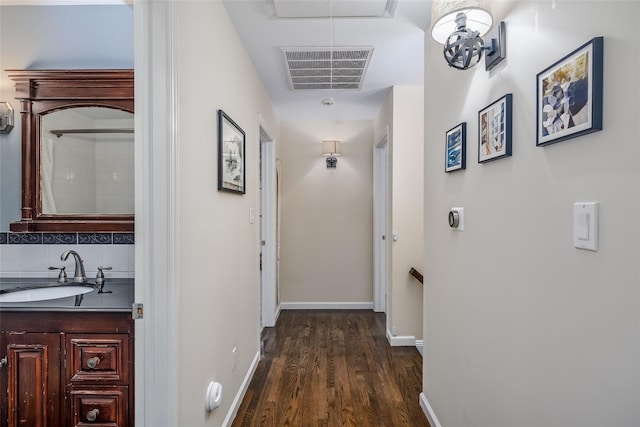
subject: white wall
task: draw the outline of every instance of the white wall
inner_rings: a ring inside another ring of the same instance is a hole
[[[420,86],[394,86],[393,91],[393,117],[394,125],[391,139],[392,209],[392,232],[397,233],[398,241],[392,241],[392,258],[391,287],[392,301],[390,327],[396,327],[398,336],[414,337],[418,340],[422,339],[422,309],[423,287],[413,276],[409,275],[409,270],[414,267],[423,273],[423,208],[424,190],[423,179],[424,161],[424,88]]]
[[[317,304],[323,303],[363,303],[362,307],[372,307],[373,295],[372,190],[372,159],[373,121],[306,121],[302,122],[283,122],[279,142],[282,173],[282,195],[280,297],[284,308],[295,303]],[[327,169],[325,158],[321,156],[322,142],[326,139],[336,139],[342,141],[342,153],[335,169]]]
[[[536,1],[528,2],[494,2],[497,17],[507,22],[507,62],[488,74],[482,66],[463,72],[448,68],[442,58],[441,48],[426,34],[425,111],[425,197],[424,394],[443,427],[481,426],[502,427],[539,426],[636,426],[640,424],[640,333],[639,316],[640,257],[638,216],[640,199],[638,71],[636,24],[640,16],[640,3],[625,1]],[[535,147],[536,74],[595,36],[604,36],[604,130],[543,148]],[[513,157],[477,164],[477,111],[506,93],[513,93]],[[600,247],[598,252],[579,250],[572,246],[572,204],[577,201],[600,201]],[[467,170],[444,174],[444,132],[463,120],[468,123]],[[465,207],[465,231],[450,231],[447,222],[447,212],[452,205]]]
[[[420,86],[394,86],[386,98],[375,122],[376,135],[375,140],[377,145],[387,128],[389,137],[390,185],[389,205],[390,234],[397,232],[398,240],[389,239],[390,245],[390,264],[387,320],[388,334],[395,326],[398,336],[391,339],[391,345],[406,345],[422,338],[422,302],[423,296],[422,285],[408,273],[413,266],[422,273],[423,269],[423,200],[424,196],[423,175],[424,129],[424,88]]]
[[[257,214],[259,206],[259,113],[263,118],[271,135],[276,138],[279,125],[265,90],[229,19],[222,2],[176,2],[176,61],[178,116],[178,233],[178,335],[179,339],[178,408],[179,426],[221,426],[243,381],[259,350],[260,320],[259,243],[259,222]],[[217,109],[223,109],[246,132],[246,195],[241,195],[217,191]],[[204,400],[208,382],[216,380],[224,386],[223,405],[208,416],[204,410]],[[254,224],[249,223],[249,209],[256,211]],[[238,355],[235,361],[232,352],[235,347]]]

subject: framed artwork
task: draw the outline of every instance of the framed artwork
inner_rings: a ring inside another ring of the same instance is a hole
[[[596,37],[541,72],[537,76],[537,131],[536,146],[543,146],[597,131],[602,130],[603,100],[603,37]]]
[[[446,132],[446,147],[445,168],[445,172],[449,172],[466,168],[466,122],[463,122]]]
[[[512,155],[512,94],[507,94],[486,107],[478,113],[478,130],[479,134],[478,143],[478,162],[481,163]]]
[[[218,110],[218,190],[242,194],[246,193],[245,184],[245,132],[228,116],[222,110]]]

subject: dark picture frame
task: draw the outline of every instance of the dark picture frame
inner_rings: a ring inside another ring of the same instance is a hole
[[[445,145],[445,172],[450,172],[458,170],[466,169],[466,122],[463,122],[454,127],[446,132]]]
[[[603,37],[596,37],[586,43],[537,74],[536,146],[544,146],[598,131],[602,130],[603,102]]]
[[[506,94],[479,111],[478,116],[478,162],[482,163],[506,157],[512,155],[512,94]]]
[[[245,155],[246,139],[244,131],[222,110],[218,110],[218,190],[241,194],[246,194],[245,179],[246,175],[245,166]]]

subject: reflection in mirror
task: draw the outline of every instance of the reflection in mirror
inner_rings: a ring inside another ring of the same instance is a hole
[[[132,113],[112,108],[96,107],[80,107],[58,110],[42,116],[41,129],[41,157],[40,180],[42,199],[42,214],[134,214],[134,117]]]

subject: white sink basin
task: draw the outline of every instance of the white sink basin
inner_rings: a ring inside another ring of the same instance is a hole
[[[94,291],[95,287],[89,285],[75,284],[59,284],[54,285],[32,286],[21,287],[0,291],[0,303],[29,302],[55,299],[81,295]]]

